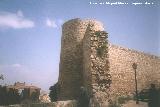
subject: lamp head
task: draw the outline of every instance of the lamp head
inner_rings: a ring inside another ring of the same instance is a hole
[[[137,69],[137,64],[135,63],[132,64],[133,69]]]

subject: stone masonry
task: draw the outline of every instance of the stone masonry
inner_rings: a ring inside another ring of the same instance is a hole
[[[101,107],[103,107],[107,101],[111,99],[109,98],[114,96],[129,95],[135,93],[134,72],[132,65],[134,63],[138,64],[137,71],[138,89],[139,91],[143,89],[148,88],[151,83],[155,83],[158,86],[160,86],[160,58],[158,57],[133,50],[109,44],[108,41],[108,33],[104,31],[103,24],[95,20],[89,20],[73,19],[68,21],[63,25],[62,30],[62,34],[61,49],[59,78],[58,82],[60,90],[58,92],[58,100],[68,100],[77,99],[79,94],[80,88],[82,85],[86,88],[90,97],[93,102],[97,102]]]
[[[85,32],[86,28],[87,27],[83,25],[87,24],[79,19],[74,19],[69,21],[64,24],[62,30],[62,35],[61,48],[60,65],[59,69],[60,67],[59,79],[58,81],[60,85],[60,87],[58,99],[61,100],[75,99],[78,95],[79,88],[82,84],[82,76],[83,66],[82,64],[83,60],[82,60],[83,58],[82,53],[83,55],[82,48],[82,40],[84,36],[83,36]]]
[[[106,38],[108,37],[107,32],[103,31],[103,27],[101,23],[97,21],[93,20],[86,20],[74,19],[67,22],[63,25],[62,36],[63,34],[62,39],[60,65],[60,74],[58,83],[59,83],[60,88],[58,98],[58,100],[60,100],[77,99],[80,91],[80,87],[83,86],[87,89],[89,95],[91,96],[99,102],[99,101],[104,102],[101,100],[103,100],[107,101],[109,97],[109,93],[108,90],[110,86],[111,80],[111,75],[109,74],[108,47],[108,42]]]
[[[93,25],[96,30],[100,30],[104,28],[102,26],[99,22],[92,20],[84,20],[84,21],[80,19],[74,19],[64,23],[62,30],[62,36],[61,47],[60,66],[60,71],[59,78],[58,82],[60,87],[59,93],[58,100],[63,100],[74,99],[78,97],[79,93],[80,87],[83,86],[83,51],[82,47],[83,47],[82,43],[84,36],[86,32],[87,27],[89,23]]]
[[[148,54],[141,52],[136,51],[131,49],[125,48],[118,46],[110,44],[109,47],[109,56],[110,68],[110,72],[112,76],[112,82],[111,89],[112,95],[117,96],[125,95],[129,95],[135,93],[135,88],[134,69],[132,68],[132,64],[135,63],[137,64],[137,73],[138,91],[140,91],[143,89],[147,89],[149,88],[151,83],[153,83],[157,85],[157,87],[160,87],[160,58],[156,56]]]
[[[85,87],[87,88],[91,98],[93,100],[93,105],[97,105],[98,104],[94,104],[95,102],[99,104],[104,105],[103,103],[106,102],[108,102],[109,98],[109,89],[111,82],[111,76],[109,72],[109,68],[108,53],[108,43],[107,38],[108,36],[106,32],[104,31],[96,30],[94,25],[90,24],[89,24],[87,28],[85,36],[83,40],[83,56],[84,58],[83,63],[84,67],[83,76],[84,80],[83,82]]]

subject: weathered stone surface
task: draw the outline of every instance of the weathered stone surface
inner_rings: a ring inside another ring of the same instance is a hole
[[[109,56],[110,68],[110,72],[112,76],[112,82],[111,89],[112,95],[116,96],[119,95],[125,95],[135,93],[135,72],[132,66],[133,63],[137,63],[137,75],[138,89],[139,91],[143,89],[149,88],[151,83],[153,83],[157,85],[157,87],[160,87],[160,58],[153,55],[146,54],[142,52],[140,52],[126,48],[121,47],[109,44]]]
[[[125,95],[132,95],[135,91],[134,68],[133,70],[132,64],[135,63],[138,65],[137,70],[138,90],[145,89],[143,88],[148,88],[151,83],[154,83],[160,86],[160,58],[158,57],[146,54],[132,50],[109,44],[107,39],[109,34],[105,32],[103,26],[100,22],[93,20],[88,20],[74,19],[67,22],[63,25],[62,34],[61,54],[60,63],[60,67],[59,78],[58,83],[60,84],[60,88],[58,96],[58,100],[77,99],[81,86],[85,86],[91,98],[91,102],[96,102],[92,105],[101,105],[100,107],[103,107],[102,105],[106,105],[104,107],[108,104],[107,100],[109,100],[111,95],[111,97]]]
[[[86,32],[87,27],[89,24],[94,27],[93,28],[93,29],[98,30],[103,29],[102,25],[101,27],[101,23],[94,20],[85,20],[77,19],[73,19],[63,24],[62,33],[61,50],[60,63],[60,67],[59,78],[58,83],[60,84],[60,88],[59,93],[58,100],[62,100],[75,99],[77,98],[80,90],[80,86],[84,85],[83,84],[83,60],[82,39],[83,39]]]
[[[108,102],[109,98],[109,89],[111,82],[111,76],[109,73],[109,69],[106,69],[105,68],[108,64],[109,61],[105,61],[108,60],[108,42],[106,38],[108,37],[107,33],[101,30],[99,30],[95,29],[94,25],[88,25],[83,41],[83,56],[84,58],[83,63],[84,73],[84,77],[83,77],[85,81],[83,82],[85,87],[87,87],[88,90],[93,101],[97,101],[96,102],[97,103],[92,105],[103,105],[104,102]],[[94,103],[96,103],[95,102],[91,102]],[[109,68],[109,66],[107,67]]]
[[[60,87],[58,99],[60,100],[75,99],[78,95],[79,88],[82,84],[82,74],[81,72],[83,71],[82,64],[81,65],[83,57],[82,54],[82,41],[85,30],[86,29],[83,21],[79,19],[74,19],[64,23],[62,30],[62,35],[61,48],[60,65],[59,79],[58,81],[60,85]]]

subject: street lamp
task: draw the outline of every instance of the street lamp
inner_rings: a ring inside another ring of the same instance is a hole
[[[136,95],[136,104],[139,104],[138,97],[137,82],[137,77],[136,79],[137,73],[136,69],[137,71],[137,64],[135,63],[134,62],[132,66],[135,72],[135,83]]]

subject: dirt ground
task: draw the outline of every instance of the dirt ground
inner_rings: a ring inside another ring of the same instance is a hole
[[[135,104],[137,103],[134,101],[128,101],[127,103],[122,106],[123,107],[148,107],[148,104],[145,102],[139,102],[139,104]]]

